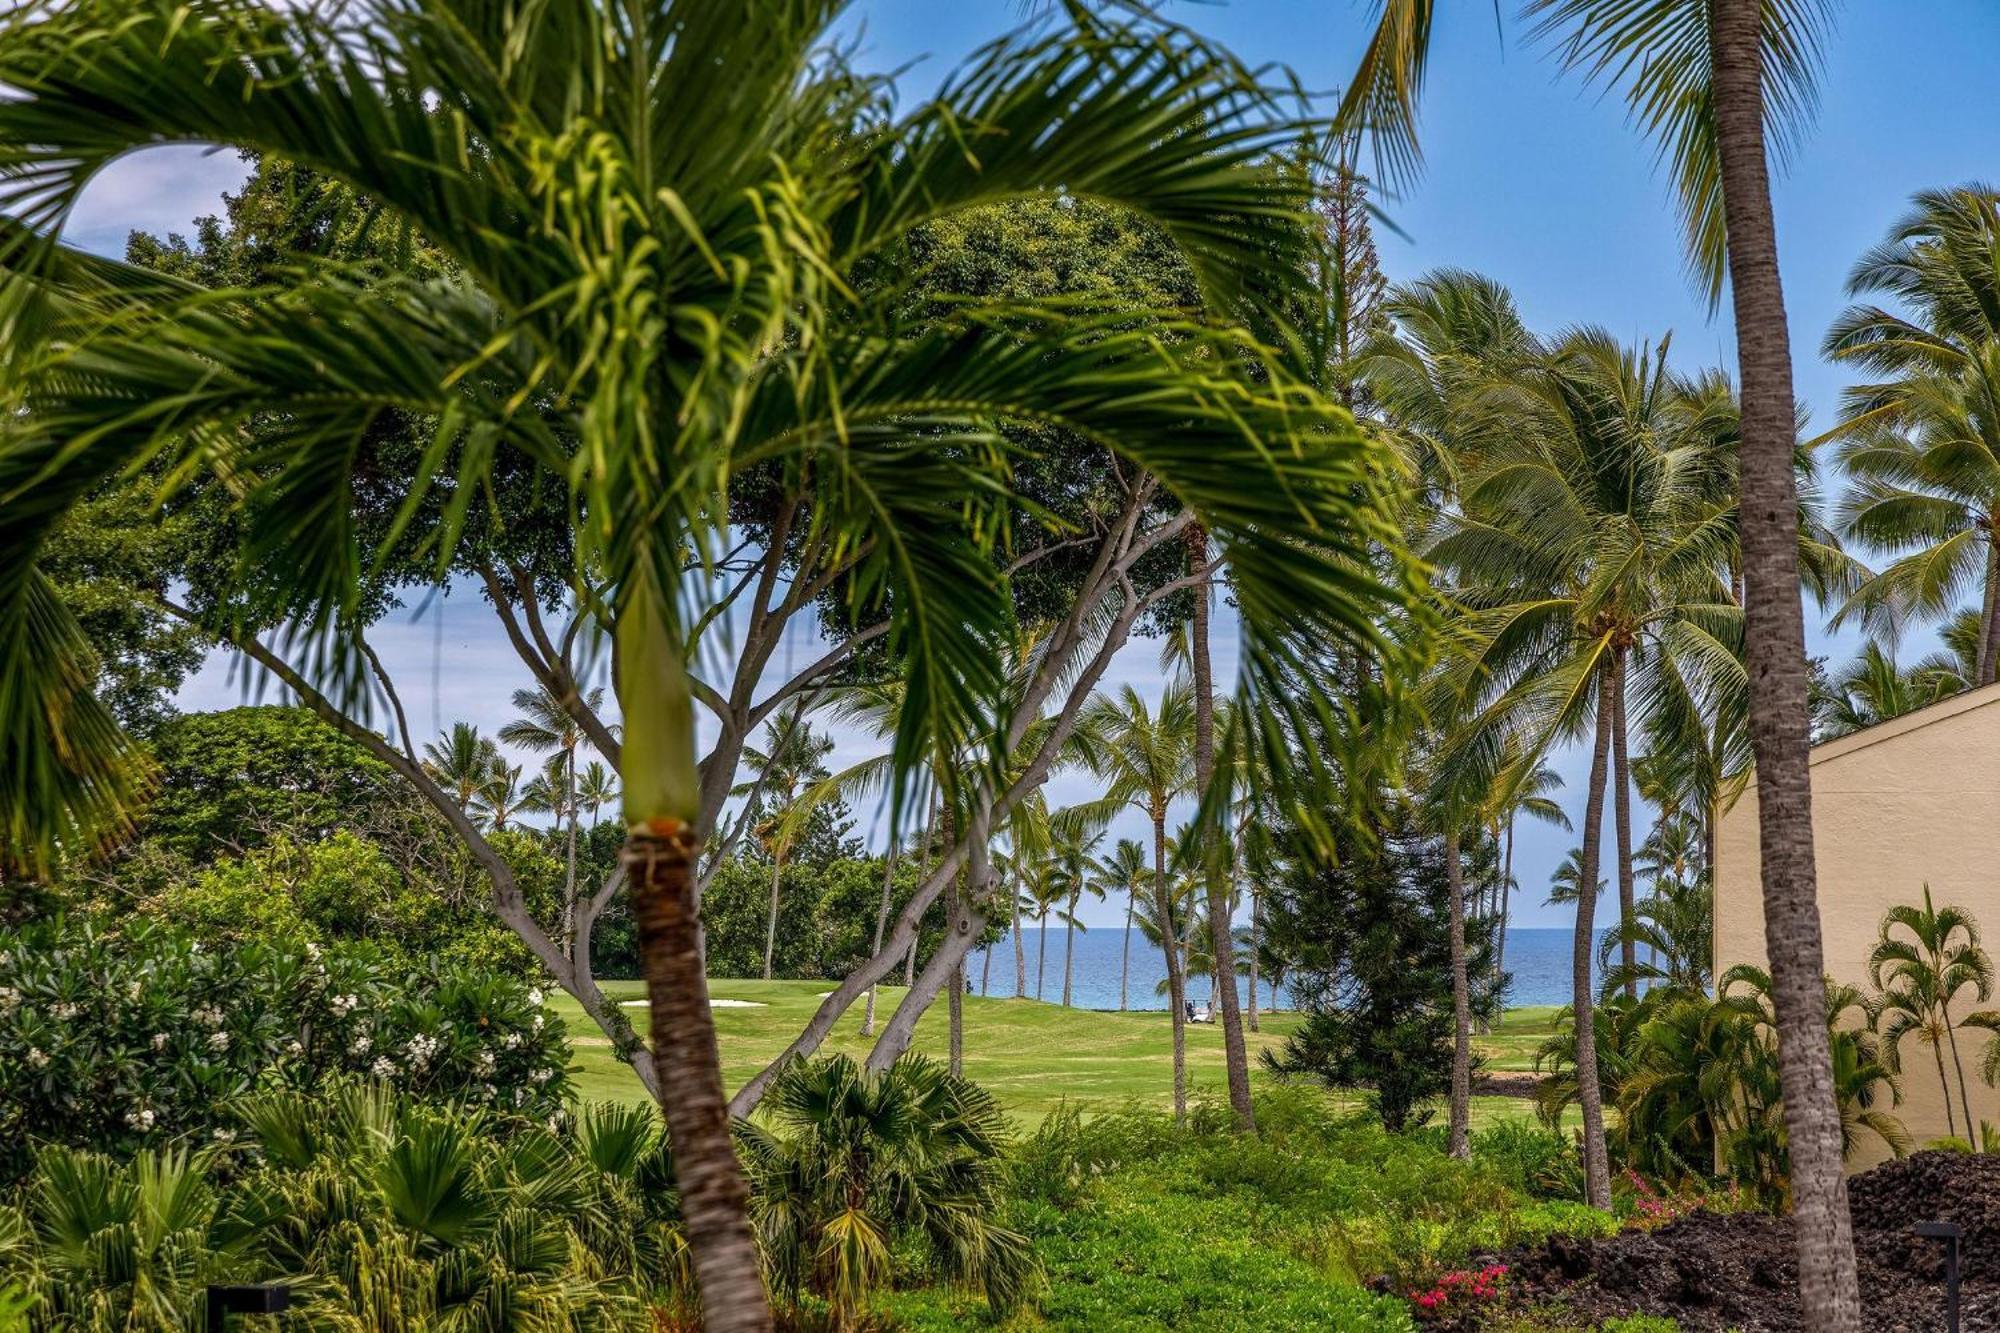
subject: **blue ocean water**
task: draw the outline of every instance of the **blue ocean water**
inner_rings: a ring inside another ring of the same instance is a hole
[[[1562,928],[1512,928],[1508,932],[1504,963],[1513,980],[1506,1002],[1512,1006],[1567,1004],[1570,1000],[1573,932]],[[1118,1010],[1126,933],[1116,926],[1101,926],[1071,935],[1071,1003],[1081,1008]],[[1059,1004],[1063,996],[1065,933],[1062,928],[1028,928],[1021,933],[1026,967],[1026,995]],[[1165,1009],[1165,962],[1135,928],[1131,933],[1125,1008]],[[1016,956],[1010,935],[987,951],[976,952],[966,962],[973,989],[998,998],[1016,995]],[[1268,981],[1260,979],[1260,1007],[1290,1008],[1291,1000],[1281,989],[1275,995]],[[1189,999],[1199,1006],[1208,1004],[1212,987],[1205,977],[1190,981]],[[1247,978],[1239,978],[1239,999],[1247,1003]]]

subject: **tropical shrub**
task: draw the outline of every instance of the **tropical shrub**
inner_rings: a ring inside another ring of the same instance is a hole
[[[775,1290],[794,1299],[807,1292],[828,1302],[839,1325],[848,1326],[872,1295],[896,1276],[923,1276],[980,1290],[994,1313],[1012,1311],[1031,1293],[1039,1271],[1028,1238],[1000,1223],[1006,1174],[1001,1156],[1006,1140],[1006,1120],[991,1095],[924,1056],[906,1055],[882,1073],[869,1073],[845,1055],[791,1064],[764,1098],[765,1120],[739,1128],[739,1144],[752,1184],[752,1214]]]
[[[690,1289],[690,1271],[655,1115],[642,1108],[591,1107],[560,1130],[488,1110],[416,1101],[379,1084],[350,1082],[320,1096],[280,1089],[239,1098],[231,1107],[241,1138],[196,1149],[143,1149],[126,1161],[57,1145],[40,1149],[17,1208],[0,1208],[0,1285],[23,1289],[39,1323],[77,1331],[198,1327],[207,1282],[283,1282],[292,1288],[294,1319],[308,1327],[484,1330],[637,1326],[651,1303],[678,1300]]]
[[[225,1102],[257,1086],[315,1089],[333,1076],[364,1073],[416,1094],[465,1098],[543,1120],[559,1112],[567,1087],[568,1048],[561,1018],[543,1008],[541,993],[513,977],[447,964],[410,969],[363,942],[334,946],[249,943],[218,949],[138,918],[114,926],[64,919],[0,933],[0,1169],[10,1179],[26,1168],[33,1143],[59,1143],[122,1155],[190,1133],[228,1132]]]

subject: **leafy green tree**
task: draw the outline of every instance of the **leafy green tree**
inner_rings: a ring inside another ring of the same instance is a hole
[[[1228,319],[1311,284],[1305,200],[1272,159],[1296,128],[1234,61],[1176,29],[1088,17],[995,45],[919,110],[897,119],[883,88],[820,54],[835,5],[760,6],[755,23],[696,4],[505,9],[473,21],[431,0],[350,15],[230,2],[201,9],[95,0],[15,12],[0,36],[0,193],[11,272],[58,290],[14,330],[0,509],[0,802],[11,857],[43,861],[118,820],[132,786],[111,717],[83,689],[81,636],[34,563],[49,525],[105,478],[148,452],[174,465],[237,462],[236,426],[255,418],[243,540],[264,609],[296,623],[343,696],[358,689],[365,545],[347,520],[372,422],[387,407],[435,419],[401,518],[448,493],[429,542],[448,561],[501,459],[528,467],[587,518],[564,583],[600,589],[615,648],[630,888],[655,1006],[653,1058],[709,1328],[768,1328],[704,992],[693,878],[704,814],[686,651],[713,584],[684,574],[714,559],[730,524],[729,479],[766,466],[798,483],[850,580],[851,606],[886,612],[885,647],[909,678],[894,754],[902,772],[989,729],[1005,689],[1001,640],[1014,618],[993,551],[1010,450],[986,425],[996,418],[1058,421],[1099,442],[1189,508],[1227,560],[1245,631],[1248,691],[1272,709],[1292,636],[1374,642],[1375,582],[1355,572],[1380,521],[1377,466],[1337,408],[1287,376],[1284,359],[1225,325],[1188,321],[1175,341],[1047,312],[971,308],[914,331],[850,278],[926,221],[967,208],[1063,189],[1150,215],[1188,256],[1207,306]],[[451,261],[449,276],[369,281],[329,264],[308,281],[222,300],[177,291],[173,279],[61,251],[60,224],[93,174],[128,150],[171,140],[249,147],[339,180],[401,220]],[[256,69],[236,58],[256,32]]]
[[[1428,1118],[1427,1106],[1449,1092],[1454,1054],[1453,978],[1448,876],[1442,839],[1417,830],[1408,810],[1393,810],[1369,845],[1344,848],[1336,862],[1309,856],[1293,858],[1284,876],[1270,885],[1266,931],[1272,951],[1288,963],[1284,980],[1306,1018],[1275,1055],[1266,1056],[1273,1069],[1343,1088],[1366,1088],[1372,1109],[1392,1133]],[[1490,922],[1466,923],[1470,977],[1489,979]],[[1490,1018],[1499,996],[1489,981],[1473,988],[1473,1010]],[[1476,872],[1490,868],[1494,849],[1483,838],[1468,849]]]
[[[1936,906],[1926,883],[1921,906],[1902,904],[1885,913],[1869,964],[1870,980],[1880,994],[1876,1004],[1876,1025],[1882,1036],[1884,1057],[1891,1069],[1901,1071],[1901,1043],[1910,1035],[1932,1050],[1945,1102],[1949,1132],[1956,1134],[1961,1123],[1968,1142],[1974,1138],[1976,1122],[1970,1103],[1956,1035],[1960,1020],[1952,1014],[1952,1005],[1968,988],[1979,1003],[1991,998],[1994,982],[1993,963],[1981,945],[1977,923],[1964,909],[1951,904]],[[1960,1098],[1960,1117],[1954,1117],[1951,1106],[1952,1081],[1946,1075],[1945,1053],[1948,1048]]]

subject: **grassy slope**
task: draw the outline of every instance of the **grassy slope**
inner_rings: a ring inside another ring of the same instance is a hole
[[[966,1072],[1023,1122],[1034,1123],[1064,1099],[1105,1109],[1137,1101],[1163,1110],[1171,1106],[1171,1030],[1164,1012],[1114,1013],[1068,1009],[1027,1000],[967,998],[965,1013]],[[754,1008],[720,1007],[714,1010],[726,1082],[733,1089],[774,1058],[805,1024],[830,986],[827,982],[716,980],[710,981],[712,998],[757,1002]],[[577,1088],[587,1099],[637,1101],[645,1095],[635,1076],[612,1057],[608,1043],[568,997],[556,993],[551,1002],[566,1018],[575,1051]],[[1551,1008],[1514,1010],[1479,1047],[1491,1069],[1527,1069],[1535,1046],[1547,1035]],[[1207,1024],[1187,1028],[1192,1093],[1221,1097],[1224,1079],[1220,1031]],[[1255,1079],[1267,1077],[1255,1061],[1259,1050],[1275,1047],[1296,1024],[1296,1015],[1267,1015],[1260,1034],[1249,1034]],[[858,1035],[862,1009],[859,1004],[845,1016],[824,1049],[864,1056],[872,1043]],[[916,1048],[943,1058],[946,1039],[946,1005],[938,1003],[919,1024]],[[1474,1108],[1475,1124],[1528,1113],[1527,1102],[1505,1098],[1478,1098]],[[644,987],[637,981],[604,982],[606,991],[619,1001],[640,998]],[[902,997],[901,987],[884,987],[878,1002],[878,1024]],[[650,1025],[643,1006],[626,1009],[642,1034]]]

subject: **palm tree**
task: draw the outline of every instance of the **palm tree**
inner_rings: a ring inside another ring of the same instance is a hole
[[[1192,690],[1184,683],[1169,684],[1156,710],[1130,685],[1122,686],[1116,696],[1097,696],[1086,708],[1078,733],[1094,739],[1094,769],[1107,786],[1105,804],[1130,806],[1144,814],[1153,829],[1155,920],[1170,921],[1167,819],[1171,802],[1190,791],[1194,776],[1194,712]],[[1185,987],[1179,949],[1172,946],[1170,935],[1162,938],[1166,966],[1173,1053],[1174,1112],[1177,1120],[1186,1118]]]
[[[511,700],[521,716],[503,725],[498,733],[501,741],[539,753],[554,752],[547,776],[548,790],[540,791],[534,809],[555,814],[559,830],[567,823],[565,889],[561,937],[566,954],[573,945],[576,901],[576,860],[578,820],[575,796],[577,748],[587,740],[584,729],[565,703],[545,687],[515,690]],[[594,714],[602,707],[603,690],[600,686],[589,691],[583,705]]]
[[[739,1134],[754,1183],[753,1217],[778,1288],[794,1296],[806,1288],[828,1300],[839,1328],[859,1327],[868,1296],[889,1283],[898,1246],[917,1246],[929,1266],[952,1282],[980,1289],[994,1317],[1002,1318],[1026,1299],[1040,1271],[1029,1239],[1004,1226],[1006,1117],[991,1095],[923,1056],[905,1055],[881,1073],[869,1073],[845,1055],[787,1065],[766,1099],[770,1123],[740,1122]]]
[[[1062,827],[1058,834],[1053,858],[1051,882],[1065,893],[1064,906],[1058,914],[1065,926],[1062,998],[1062,1007],[1071,1007],[1074,932],[1087,929],[1078,918],[1077,911],[1081,897],[1086,894],[1102,899],[1103,891],[1092,872],[1095,866],[1094,851],[1104,836],[1102,832],[1076,827]],[[1055,817],[1060,824],[1070,824],[1074,821],[1062,819],[1068,812],[1058,812]]]
[[[1109,857],[1099,861],[1097,867],[1100,884],[1099,897],[1112,890],[1122,891],[1126,898],[1125,924],[1122,943],[1119,1009],[1122,1013],[1128,1009],[1128,997],[1131,933],[1140,890],[1148,877],[1145,847],[1135,839],[1120,839]]]
[[[1929,660],[1909,668],[1899,666],[1889,648],[1870,640],[1851,663],[1823,680],[1815,679],[1811,696],[1818,736],[1825,738],[1843,736],[1931,705],[1956,692],[1963,682],[1954,668]]]
[[[489,821],[495,831],[505,830],[506,822],[525,807],[520,782],[523,766],[509,765],[497,758],[490,774],[473,798],[472,808],[481,817]]]
[[[1638,900],[1633,921],[1599,943],[1599,963],[1603,971],[1602,994],[1621,988],[1630,993],[1642,989],[1667,988],[1697,995],[1706,995],[1712,975],[1713,930],[1713,892],[1705,879],[1685,882],[1662,876],[1656,880],[1653,891]],[[1625,964],[1611,962],[1611,950],[1628,942],[1646,950],[1629,977],[1623,970]]]
[[[424,745],[424,769],[456,802],[460,809],[470,811],[474,806],[476,799],[500,761],[499,751],[491,740],[482,736],[472,724],[457,721],[449,732],[442,732],[437,740]]]
[[[1951,1081],[1947,1079],[1944,1052],[1948,1047],[1957,1081],[1966,1139],[1973,1140],[1976,1128],[1956,1039],[1957,1021],[1951,1011],[1952,1002],[1969,987],[1981,1003],[1992,997],[1994,977],[1992,961],[1981,946],[1977,923],[1956,905],[1935,906],[1929,884],[1924,885],[1922,906],[1899,905],[1885,914],[1869,965],[1871,982],[1880,993],[1878,1025],[1884,1040],[1884,1053],[1891,1068],[1900,1070],[1901,1039],[1913,1034],[1934,1053],[1947,1112],[1948,1127],[1957,1134],[1951,1106]]]
[[[1498,927],[1495,943],[1493,973],[1496,978],[1504,976],[1504,963],[1511,890],[1515,882],[1512,866],[1518,818],[1523,815],[1567,833],[1573,831],[1573,825],[1560,804],[1551,794],[1564,788],[1564,779],[1544,760],[1523,771],[1493,808],[1492,817],[1497,823],[1504,813],[1504,826],[1494,831],[1503,840],[1496,915]]]
[[[748,813],[772,862],[762,979],[772,980],[783,867],[819,802],[811,797],[821,789],[807,786],[829,778],[823,762],[835,749],[831,736],[817,731],[805,720],[808,703],[801,699],[786,705],[767,724],[767,747],[744,747],[744,763],[751,777],[736,789],[753,807]]]
[[[1293,118],[1227,54],[1145,17],[1089,15],[993,44],[922,106],[898,116],[889,89],[825,53],[838,5],[757,3],[746,15],[697,0],[481,8],[424,0],[346,8],[86,0],[12,9],[0,23],[0,265],[46,298],[10,327],[0,463],[0,813],[10,857],[43,863],[116,827],[131,805],[130,747],[90,696],[79,632],[35,564],[48,530],[100,481],[145,458],[180,485],[222,472],[241,501],[258,616],[289,622],[338,696],[359,697],[373,575],[468,560],[513,517],[491,498],[509,484],[566,497],[579,520],[555,559],[613,648],[629,890],[652,1002],[652,1054],[707,1325],[718,1333],[769,1327],[701,966],[695,870],[715,810],[703,801],[688,658],[728,590],[687,572],[712,567],[736,520],[732,479],[771,477],[806,498],[820,534],[813,577],[841,578],[849,606],[885,616],[884,647],[909,681],[895,757],[900,772],[994,730],[1012,604],[997,548],[1017,453],[996,422],[1054,423],[1112,452],[1201,521],[1227,562],[1246,630],[1243,688],[1278,711],[1289,634],[1384,645],[1373,614],[1392,591],[1355,571],[1383,520],[1383,472],[1341,410],[1231,322],[1315,290],[1309,185],[1286,165]],[[125,153],[169,142],[257,151],[335,180],[447,260],[435,279],[320,263],[306,282],[220,296],[61,248],[62,225],[90,179]],[[964,306],[926,325],[903,322],[894,285],[861,280],[916,229],[964,210],[1060,190],[1136,211],[1186,254],[1208,307],[1198,319],[1110,326],[1072,311]],[[426,444],[402,477],[383,478],[373,433],[385,415],[417,418]],[[382,542],[352,522],[364,484],[408,493]]]
[[[1726,279],[1734,316],[1743,406],[1739,458],[1748,709],[1759,791],[1761,874],[1792,1166],[1802,1308],[1807,1322],[1830,1333],[1851,1333],[1860,1325],[1860,1305],[1841,1154],[1841,1122],[1834,1096],[1833,1061],[1823,1018],[1823,943],[1817,909],[1809,776],[1808,672],[1799,573],[1799,499],[1794,468],[1796,405],[1766,153],[1767,127],[1782,136],[1796,130],[1813,106],[1821,37],[1830,11],[1811,0],[1530,0],[1540,35],[1560,40],[1566,65],[1623,92],[1636,122],[1659,143],[1671,173],[1695,272],[1718,304]],[[1436,0],[1386,0],[1336,117],[1336,128],[1369,128],[1388,172],[1407,176],[1417,167],[1416,105],[1426,73]]]
[[[1840,515],[1844,531],[1887,551],[1904,554],[1858,590],[1847,608],[1893,631],[1908,617],[1947,614],[1968,584],[1982,589],[1972,683],[1993,683],[2000,661],[2000,561],[2000,194],[1984,185],[1923,192],[1886,242],[1865,254],[1848,280],[1851,295],[1887,293],[1909,308],[1906,316],[1871,305],[1853,306],[1834,323],[1823,348],[1828,357],[1888,374],[1891,380],[1850,388],[1844,399],[1842,460],[1851,484]]]
[[[1580,887],[1584,882],[1584,852],[1579,848],[1572,848],[1551,875],[1550,890],[1543,905],[1552,906],[1575,904],[1581,899]],[[1597,893],[1601,894],[1609,882],[1602,878],[1596,880]]]
[[[575,800],[578,807],[592,818],[592,828],[597,826],[596,816],[601,809],[617,800],[619,792],[616,774],[599,761],[593,760],[583,766],[576,778]]]

